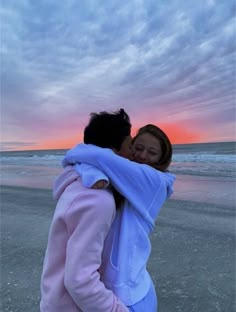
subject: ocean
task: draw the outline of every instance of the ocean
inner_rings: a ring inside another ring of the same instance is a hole
[[[203,201],[214,203],[223,203],[230,206],[235,205],[236,159],[236,142],[224,142],[220,143],[208,143],[188,144],[174,145],[173,159],[169,170],[176,175],[175,190],[172,198],[184,200]],[[61,172],[61,162],[66,151],[67,150],[45,150],[23,151],[0,152],[1,161],[0,184],[2,185],[31,187],[36,188],[50,189],[56,176]]]
[[[236,178],[236,143],[213,143],[209,144],[198,144],[178,145],[174,146],[173,161],[169,170],[176,175],[173,197],[166,202],[157,219],[155,228],[151,236],[152,252],[148,263],[148,267],[158,294],[158,305],[161,312],[190,312],[235,311],[235,231],[235,208],[236,198],[235,194]],[[35,312],[39,310],[41,271],[51,222],[56,203],[52,198],[51,190],[54,179],[62,171],[61,162],[66,150],[43,150],[39,151],[1,152],[0,189],[1,210],[2,258],[3,269],[2,274],[3,285],[1,298],[4,311],[26,311]]]

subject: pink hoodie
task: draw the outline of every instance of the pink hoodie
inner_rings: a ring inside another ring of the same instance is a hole
[[[112,291],[108,290],[100,280],[99,269],[101,265],[101,257],[106,236],[114,218],[116,211],[115,203],[112,194],[107,190],[96,190],[84,188],[81,183],[79,176],[72,167],[68,166],[58,178],[55,183],[53,194],[58,201],[52,222],[49,235],[47,248],[44,263],[41,282],[41,293],[40,312],[127,312],[128,310],[113,293]]]

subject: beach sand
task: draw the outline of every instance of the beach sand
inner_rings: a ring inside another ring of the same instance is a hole
[[[233,207],[207,203],[176,200],[169,200],[162,209],[158,219],[156,228],[152,236],[152,253],[149,263],[149,269],[153,277],[158,294],[159,312],[235,312],[235,256],[235,216]],[[48,232],[55,205],[52,199],[50,190],[46,190],[17,187],[1,186],[1,280],[2,284],[1,291],[1,312],[38,312],[40,295],[39,286],[44,254],[47,241]]]

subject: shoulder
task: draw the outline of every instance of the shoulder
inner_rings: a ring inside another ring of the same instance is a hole
[[[64,197],[69,198],[71,202],[74,201],[79,201],[85,199],[90,199],[91,203],[95,202],[97,206],[99,203],[110,204],[114,203],[114,199],[113,194],[110,190],[109,188],[98,189],[94,189],[83,186],[81,179],[78,179],[69,185],[64,192]]]
[[[116,211],[115,201],[112,192],[106,189],[94,189],[84,188],[80,183],[80,187],[76,182],[73,187],[73,195],[71,199],[70,203],[67,208],[66,215],[79,215],[83,214],[90,215],[91,218],[101,218],[106,219],[108,223],[109,220],[114,218],[114,215]],[[76,184],[78,189],[76,191]]]

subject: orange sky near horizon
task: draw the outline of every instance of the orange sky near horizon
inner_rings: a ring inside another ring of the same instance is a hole
[[[193,132],[188,128],[178,124],[162,123],[164,124],[159,124],[159,127],[166,132],[172,144],[181,144],[200,143],[203,138],[202,134]],[[36,146],[34,145],[20,148],[17,150],[32,150],[55,149],[69,149],[79,143],[83,142],[83,134],[82,132],[76,135],[70,136],[67,138],[63,138],[55,140],[49,139],[40,141]],[[132,136],[136,136],[135,135],[139,127],[132,127]],[[67,135],[68,136],[68,132]]]

